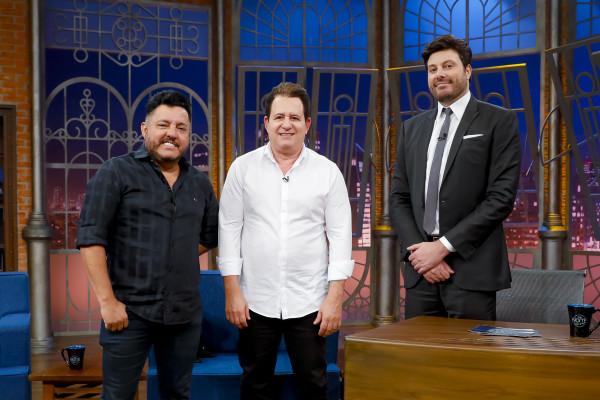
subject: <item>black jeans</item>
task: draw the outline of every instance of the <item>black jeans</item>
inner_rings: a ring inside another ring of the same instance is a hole
[[[239,359],[243,372],[241,387],[241,399],[246,400],[279,399],[279,394],[275,393],[274,372],[279,345],[283,335],[296,379],[299,398],[309,400],[327,399],[326,352],[326,339],[318,335],[319,325],[312,325],[317,313],[312,313],[304,317],[288,319],[268,318],[250,311],[251,318],[248,322],[248,328],[240,330],[240,338]]]
[[[164,325],[148,321],[128,311],[129,327],[119,332],[107,331],[101,323],[100,342],[103,348],[103,388],[102,399],[107,400],[123,400],[134,399],[142,369],[149,352],[151,346],[153,346],[157,364],[160,399],[190,399],[191,374],[194,360],[196,356],[201,334],[201,313],[197,312],[197,317],[189,323],[178,325]]]

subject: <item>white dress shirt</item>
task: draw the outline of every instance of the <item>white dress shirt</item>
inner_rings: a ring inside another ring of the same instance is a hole
[[[315,152],[305,147],[293,166],[284,176],[272,154],[271,148],[269,144],[237,158],[229,169],[220,199],[219,222],[219,250],[218,265],[222,275],[241,275],[241,287],[249,307],[254,312],[267,317],[288,319],[302,317],[318,310],[328,291],[328,281],[347,279],[353,272],[351,211],[345,182],[337,165]]]
[[[426,175],[425,188],[427,188],[429,179],[431,165],[433,160],[433,157],[440,133],[441,128],[446,117],[442,113],[443,108],[451,108],[452,114],[448,117],[451,118],[448,134],[445,145],[441,163],[441,170],[438,191],[443,182],[443,175],[450,150],[457,128],[463,116],[471,97],[470,91],[466,91],[468,92],[448,107],[443,106],[441,103],[438,103],[437,116],[434,125],[428,148],[427,157]],[[436,211],[436,224],[432,235],[439,235],[439,202]],[[454,252],[455,250],[449,241],[445,237],[439,238],[449,251]],[[425,189],[425,199],[427,196],[427,189]]]

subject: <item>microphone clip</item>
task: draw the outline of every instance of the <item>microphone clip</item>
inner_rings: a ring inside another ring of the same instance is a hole
[[[284,176],[283,175],[282,180],[287,183],[288,181],[289,183],[289,176]]]

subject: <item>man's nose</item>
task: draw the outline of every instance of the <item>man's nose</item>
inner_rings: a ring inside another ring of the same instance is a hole
[[[439,69],[434,72],[434,75],[437,80],[438,79],[446,77],[446,74],[444,70],[443,69]]]
[[[177,130],[177,128],[175,124],[170,124],[166,132],[168,136],[172,137],[176,136]]]

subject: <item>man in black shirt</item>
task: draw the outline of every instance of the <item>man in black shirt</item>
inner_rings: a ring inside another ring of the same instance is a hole
[[[199,271],[199,254],[217,245],[217,227],[218,205],[209,179],[182,158],[189,145],[191,127],[190,104],[187,98],[176,92],[161,92],[150,99],[146,107],[147,115],[141,126],[145,146],[136,152],[106,161],[89,183],[79,223],[77,243],[87,267],[90,281],[98,300],[103,321],[100,332],[100,342],[103,347],[103,399],[133,399],[150,346],[154,346],[158,369],[160,398],[168,399],[189,399],[191,372],[201,332],[201,305],[198,291]]]

